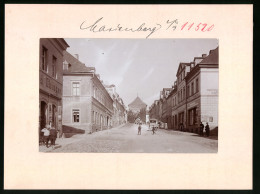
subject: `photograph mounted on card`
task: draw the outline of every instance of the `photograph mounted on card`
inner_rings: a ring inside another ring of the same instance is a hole
[[[5,8],[5,92],[4,161],[4,189],[184,189],[252,189],[252,79],[253,5],[103,5],[7,4]]]

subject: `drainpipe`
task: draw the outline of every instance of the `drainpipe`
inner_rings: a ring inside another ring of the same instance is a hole
[[[185,78],[185,99],[186,113],[186,128],[187,130],[188,122],[188,118],[187,105],[187,83]]]

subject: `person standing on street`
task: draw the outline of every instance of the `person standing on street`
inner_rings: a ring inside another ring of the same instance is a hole
[[[49,137],[50,133],[49,128],[51,127],[49,125],[45,125],[47,126],[41,130],[44,134],[43,139],[44,137],[44,141],[46,144],[47,149],[48,147]]]
[[[204,126],[202,122],[201,121],[200,128],[200,135],[203,136],[203,134]]]
[[[139,123],[138,130],[138,135],[141,135],[141,123]]]
[[[153,125],[152,130],[153,134],[152,132],[153,136],[155,133],[155,127]]]
[[[52,148],[54,148],[56,139],[57,137],[57,132],[55,128],[53,126],[50,131],[50,137],[49,135],[50,139]]]
[[[210,129],[208,123],[206,123],[206,127],[205,128],[206,132],[206,136],[209,137]]]

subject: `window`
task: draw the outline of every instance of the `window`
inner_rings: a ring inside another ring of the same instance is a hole
[[[79,117],[80,112],[79,109],[73,109],[72,113],[73,111],[73,119],[72,117],[73,123],[79,123],[80,120]]]
[[[52,76],[56,78],[56,64],[57,58],[54,56],[53,55],[52,62]]]
[[[94,85],[93,87],[93,95],[95,99],[96,97],[96,93]]]
[[[183,99],[183,90],[181,88],[181,102]]]
[[[188,84],[187,89],[187,97],[189,97],[190,86]]]
[[[42,70],[47,72],[47,49],[43,46],[42,45],[41,58],[41,66]]]
[[[183,88],[183,97],[185,100],[185,88]]]
[[[78,82],[73,82],[72,85],[72,92],[73,96],[79,96],[80,94],[80,83]]]
[[[191,88],[191,95],[195,94],[194,93],[194,83],[192,81]]]
[[[198,77],[196,80],[196,92],[200,91],[199,90],[198,81]]]

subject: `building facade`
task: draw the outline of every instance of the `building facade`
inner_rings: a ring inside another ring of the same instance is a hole
[[[99,77],[95,72],[95,67],[87,67],[75,57],[68,52],[64,52],[63,86],[63,125],[85,130],[85,133],[91,133],[96,131],[101,130],[107,129],[112,127],[113,104],[113,100],[110,96]]]
[[[188,122],[187,126],[187,130],[193,132],[198,132],[200,122],[204,122],[204,125],[207,121],[211,129],[213,129],[218,126],[218,64],[218,48],[214,49],[216,50],[211,50],[208,56],[203,55],[203,59],[196,63],[194,58],[194,65],[189,73],[186,78],[187,86],[187,111],[188,113],[187,118]]]
[[[63,53],[69,46],[64,39],[58,38],[42,38],[40,40],[39,71],[39,134],[41,129],[45,127],[47,124],[53,127],[59,131],[58,138],[62,132],[62,104],[63,82]]]
[[[113,110],[112,123],[113,127],[114,127],[118,126],[127,122],[127,113],[126,108],[123,101],[120,97],[116,91],[116,87],[113,83],[112,85],[105,85],[105,87],[113,100]]]
[[[166,96],[164,90],[160,92],[160,96],[159,100],[154,101],[149,110],[150,118],[155,118],[163,122],[167,123],[168,128],[178,130],[182,129],[183,130],[193,132],[198,132],[200,122],[204,123],[208,122],[211,130],[218,126],[218,62],[218,47],[215,49],[210,51],[208,57],[205,53],[200,57],[194,57],[193,61],[189,63],[180,63],[176,75],[177,79],[172,88],[168,96]]]

